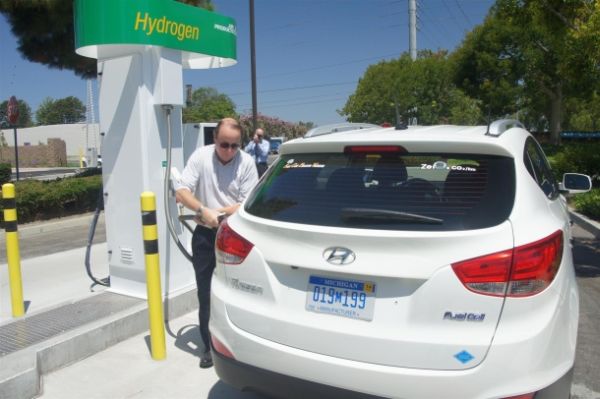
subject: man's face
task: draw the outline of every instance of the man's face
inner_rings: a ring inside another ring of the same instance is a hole
[[[236,154],[240,147],[241,135],[239,131],[231,127],[230,125],[225,124],[221,126],[217,135],[215,138],[215,146],[219,159],[224,163],[230,162]]]

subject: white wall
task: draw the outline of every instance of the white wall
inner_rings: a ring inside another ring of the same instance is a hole
[[[66,124],[42,126],[27,128],[17,128],[17,137],[18,145],[22,146],[26,143],[30,143],[31,145],[46,144],[48,138],[58,138],[64,140],[66,144],[66,152],[68,157],[77,157],[81,151],[85,155],[86,141],[86,129],[87,125],[83,123],[76,124]],[[97,148],[99,154],[101,154],[101,144],[99,128],[99,124],[90,124],[87,130],[87,140],[89,148]],[[12,128],[1,130],[9,146],[14,146],[14,133]]]

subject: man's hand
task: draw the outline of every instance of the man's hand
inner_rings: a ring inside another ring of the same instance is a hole
[[[198,211],[195,219],[196,223],[205,225],[209,227],[216,228],[219,226],[219,220],[220,212],[206,207],[203,207],[201,211]]]

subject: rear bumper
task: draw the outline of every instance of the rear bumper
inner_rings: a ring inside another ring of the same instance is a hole
[[[573,366],[575,341],[569,343],[565,335],[572,334],[576,337],[576,328],[572,330],[555,327],[575,322],[568,312],[558,312],[548,326],[535,329],[535,333],[525,330],[523,325],[509,324],[497,331],[494,344],[478,367],[462,370],[438,370],[394,367],[350,360],[307,351],[268,340],[238,328],[228,317],[224,298],[228,297],[227,287],[213,277],[210,328],[212,334],[232,352],[236,360],[223,358],[215,352],[216,371],[220,378],[241,390],[254,391],[277,397],[309,397],[310,393],[316,392],[318,397],[390,397],[408,399],[429,399],[433,398],[458,399],[497,399],[539,391],[536,399],[567,398],[570,390],[571,372]]]
[[[379,399],[379,397],[363,394],[288,376],[242,363],[233,359],[227,358],[221,355],[213,348],[213,358],[215,370],[220,379],[225,382],[241,391],[255,392],[270,397],[292,399],[319,398],[371,399]]]
[[[256,367],[222,356],[213,347],[213,359],[216,372],[221,380],[241,391],[254,392],[270,397],[292,399],[319,398],[371,399],[382,399],[383,397],[364,394],[296,378]],[[573,374],[572,368],[567,373],[551,385],[536,393],[535,399],[569,399]]]

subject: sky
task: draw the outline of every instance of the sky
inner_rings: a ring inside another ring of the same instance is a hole
[[[259,113],[291,122],[312,122],[317,125],[340,122],[345,119],[336,111],[342,109],[368,67],[381,61],[394,59],[409,51],[409,27],[408,0],[254,0],[257,86],[257,104]],[[17,43],[4,16],[0,14],[0,102],[12,95],[27,102],[34,113],[45,98],[57,99],[74,96],[87,103],[87,82],[70,71],[53,69],[25,60],[17,50]],[[230,97],[236,105],[238,113],[252,114],[249,16],[249,0],[213,0],[217,13],[233,18],[237,25],[237,64],[226,68],[206,70],[183,70],[183,84],[192,84],[193,90],[202,87],[212,87]],[[417,49],[445,50],[451,51],[457,48],[474,26],[481,24],[494,1],[490,0],[417,0]],[[92,86],[96,105],[98,88],[94,79]],[[94,119],[99,120],[97,107]]]

